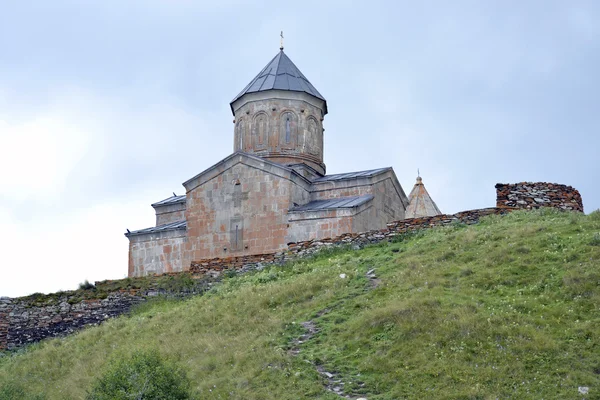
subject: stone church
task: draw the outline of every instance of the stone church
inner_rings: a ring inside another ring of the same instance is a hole
[[[327,111],[327,101],[299,70],[282,49],[266,66],[230,103],[234,119],[234,153],[183,183],[187,194],[173,197],[152,204],[156,214],[156,226],[126,233],[129,243],[129,277],[187,270],[192,261],[246,255],[266,254],[286,250],[288,243],[332,237],[345,233],[385,228],[388,222],[404,219],[408,210],[410,217],[440,214],[419,178],[409,200],[391,167],[338,174],[327,175],[323,157],[323,121]]]

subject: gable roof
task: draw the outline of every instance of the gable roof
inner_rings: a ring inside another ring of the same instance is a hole
[[[313,96],[325,102],[323,113],[327,114],[327,105],[325,99],[316,89],[282,50],[263,68],[263,69],[230,103],[233,112],[233,103],[244,95],[249,93],[253,93],[271,90],[278,90],[303,92]]]
[[[183,186],[189,191],[220,174],[225,170],[236,164],[240,163],[260,169],[271,174],[276,175],[285,179],[294,179],[296,183],[300,183],[308,189],[312,182],[293,169],[278,163],[241,151],[237,151],[200,173],[184,182]]]
[[[419,176],[409,196],[409,204],[405,212],[405,218],[415,218],[419,217],[440,215],[442,213],[430,196],[422,182],[422,178]]]

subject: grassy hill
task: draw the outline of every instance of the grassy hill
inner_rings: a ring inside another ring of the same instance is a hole
[[[143,306],[127,317],[119,318],[67,338],[46,341],[0,358],[0,385],[19,385],[30,395],[42,393],[49,399],[82,399],[109,362],[141,349],[158,349],[161,355],[186,370],[197,399],[339,399],[333,388],[352,398],[385,399],[422,398],[481,399],[511,398],[522,399],[600,399],[600,211],[586,215],[545,210],[532,212],[516,212],[504,217],[488,217],[476,226],[457,225],[400,237],[396,242],[372,246],[359,250],[336,250],[250,275],[229,277],[206,294],[182,302],[164,301]],[[589,387],[587,395],[579,394],[579,387]]]

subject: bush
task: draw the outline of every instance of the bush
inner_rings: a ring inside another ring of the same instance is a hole
[[[91,283],[86,279],[84,282],[79,284],[79,289],[84,290],[90,290],[95,288],[94,284]]]
[[[166,399],[181,400],[190,398],[189,383],[183,371],[173,364],[168,362],[161,358],[157,351],[135,352],[129,358],[121,358],[113,361],[103,375],[98,379],[86,398],[90,400],[115,400],[138,399],[150,400],[157,399]]]

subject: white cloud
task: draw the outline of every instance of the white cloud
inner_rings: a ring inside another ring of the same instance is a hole
[[[124,222],[140,225],[148,224],[152,218],[148,210],[139,206],[140,199],[133,199],[126,202],[110,203],[99,205],[70,214],[50,216],[36,224],[24,224],[12,217],[8,210],[0,208],[0,218],[3,222],[0,238],[3,250],[2,269],[3,277],[0,281],[0,296],[20,296],[36,292],[51,292],[61,290],[76,289],[77,285],[87,279],[91,281],[98,280],[123,278],[127,275],[128,243],[124,235]]]
[[[128,242],[123,235],[126,228],[137,229],[152,226],[155,221],[150,203],[169,196],[172,190],[181,190],[180,183],[189,176],[174,176],[176,170],[197,168],[194,173],[212,164],[209,160],[227,155],[228,141],[218,138],[226,148],[221,155],[213,150],[220,147],[212,144],[213,133],[199,112],[193,115],[169,102],[159,104],[129,103],[123,99],[105,97],[82,90],[67,90],[36,113],[25,115],[5,109],[0,116],[0,141],[3,145],[0,151],[0,210],[3,278],[0,282],[0,296],[19,296],[38,291],[45,292],[74,288],[85,279],[94,280],[122,278],[127,274]],[[196,155],[200,161],[193,157],[184,154]]]
[[[56,198],[64,188],[68,174],[85,153],[89,144],[89,140],[82,126],[65,116],[48,112],[34,117],[25,121],[16,121],[0,117],[0,142],[4,143],[0,150],[0,168],[3,172],[0,176],[0,192],[5,196],[20,198],[34,196],[41,200],[46,201]]]

